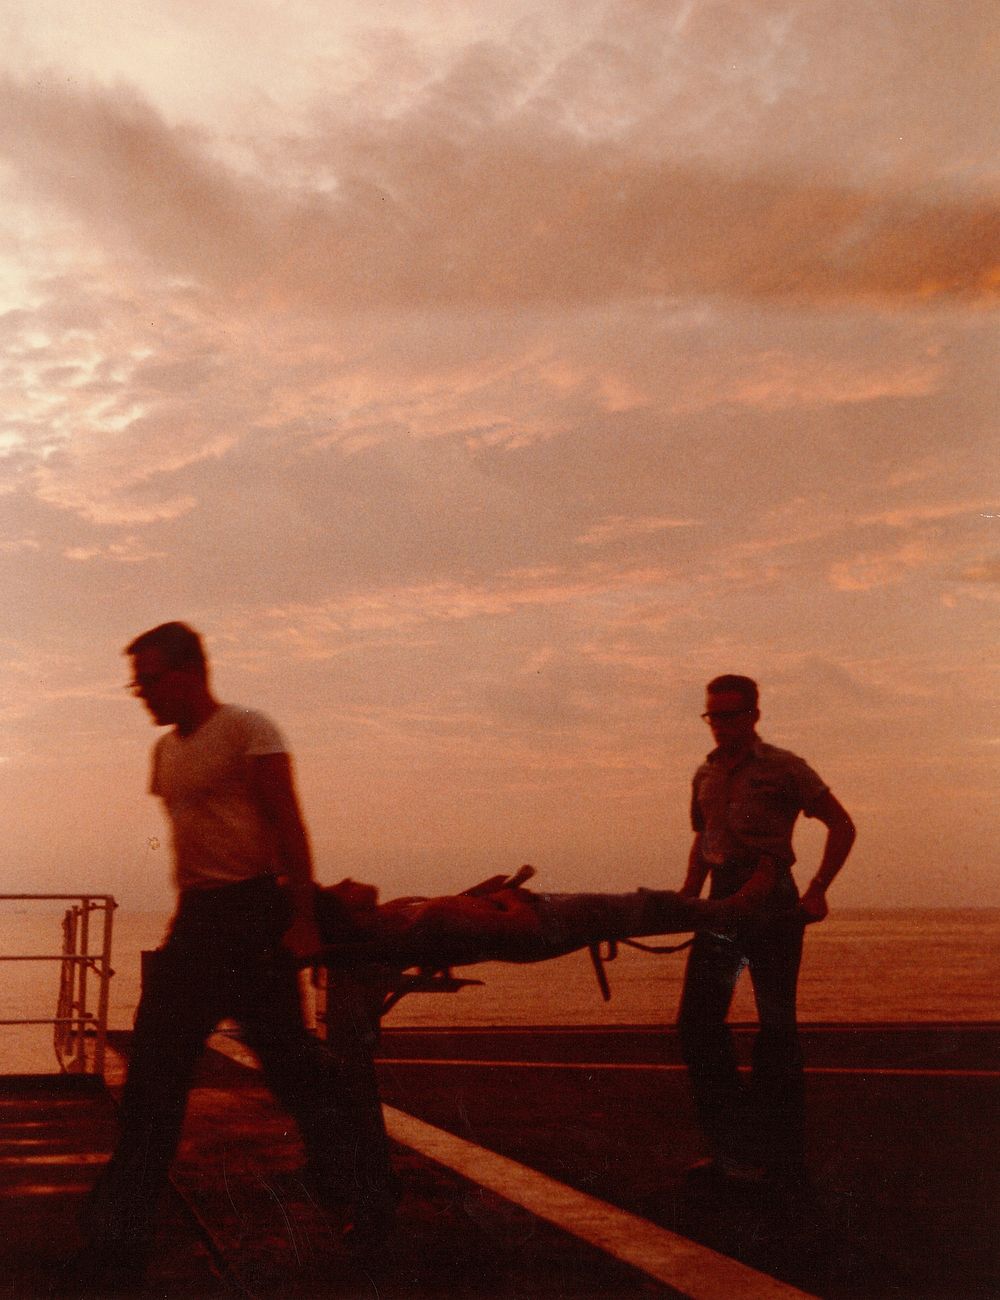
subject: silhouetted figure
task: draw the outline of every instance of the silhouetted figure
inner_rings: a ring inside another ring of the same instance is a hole
[[[154,746],[150,790],[162,800],[171,825],[178,904],[165,943],[156,953],[142,987],[120,1115],[120,1136],[110,1162],[90,1196],[84,1219],[90,1240],[85,1255],[93,1286],[111,1288],[140,1279],[149,1254],[156,1207],[178,1144],[187,1097],[206,1039],[221,1019],[234,1018],[261,1063],[268,1086],[295,1118],[307,1151],[309,1175],[320,1198],[355,1202],[357,1232],[376,1236],[390,1226],[393,1208],[386,1137],[376,1096],[359,1096],[352,1084],[358,1071],[342,1071],[334,1057],[303,1025],[297,969],[321,947],[315,920],[312,861],[286,746],[276,727],[258,711],[217,702],[209,688],[207,664],[199,635],[182,623],[166,623],[140,636],[126,648],[133,661],[131,688],[159,725],[172,727]]]
[[[704,715],[717,745],[694,775],[691,808],[694,837],[682,893],[696,898],[710,876],[710,898],[725,898],[735,893],[762,863],[772,862],[778,874],[768,916],[741,923],[733,933],[697,935],[689,955],[677,1026],[699,1120],[712,1154],[690,1172],[724,1180],[764,1181],[793,1186],[804,1181],[804,1080],[796,1017],[796,994],[804,924],[827,916],[826,890],[847,858],[856,835],[852,820],[821,778],[798,756],[765,743],[755,731],[759,716],[757,683],[744,676],[724,675],[708,683]],[[748,968],[758,1011],[759,1029],[753,1049],[750,1089],[741,1086],[732,1038],[726,1020],[738,977]],[[824,822],[828,831],[820,865],[800,901],[792,873],[792,834],[799,812]]]

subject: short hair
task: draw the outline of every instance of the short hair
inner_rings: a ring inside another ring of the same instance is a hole
[[[170,668],[195,667],[203,676],[207,676],[207,659],[201,637],[195,630],[182,622],[173,621],[161,624],[139,635],[126,648],[125,653],[133,657],[141,651],[158,650]]]
[[[710,694],[729,692],[739,694],[747,707],[755,709],[758,707],[759,693],[757,683],[752,679],[746,676],[731,674],[724,674],[713,679],[707,684],[706,691]]]

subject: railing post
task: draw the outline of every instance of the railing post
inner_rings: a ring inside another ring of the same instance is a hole
[[[76,984],[76,964],[72,959],[76,949],[76,931],[78,912],[77,907],[69,907],[64,913],[62,923],[62,960],[60,967],[56,1014],[56,1024],[54,1028],[54,1048],[61,1069],[65,1069],[64,1061],[72,1036],[72,1026],[69,1018],[73,1014]]]
[[[78,963],[79,968],[78,999],[77,1013],[79,1017],[76,1028],[76,1052],[73,1064],[74,1073],[84,1073],[86,1069],[86,1046],[87,996],[89,945],[89,923],[92,904],[89,897],[83,896],[81,902],[80,940],[77,955],[85,959]]]
[[[96,1074],[103,1076],[107,1041],[107,1025],[109,1006],[110,979],[113,974],[110,963],[112,940],[113,917],[116,904],[112,896],[103,896],[104,918],[97,1020],[97,1031],[95,1045],[94,1070]]]
[[[0,961],[43,961],[60,963],[55,1017],[40,1019],[25,1017],[0,1020],[0,1025],[54,1025],[54,1052],[64,1073],[86,1073],[88,1068],[87,1027],[94,1028],[93,1070],[103,1075],[106,1056],[110,982],[113,973],[110,963],[113,928],[113,912],[117,905],[112,896],[84,894],[0,894],[0,902],[29,901],[64,901],[74,903],[64,911],[62,923],[62,951],[58,953],[30,954],[0,953]],[[104,912],[100,956],[90,953],[90,911]],[[87,1009],[88,969],[92,967],[98,979],[97,1016]]]

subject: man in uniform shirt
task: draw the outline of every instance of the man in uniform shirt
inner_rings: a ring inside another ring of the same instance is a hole
[[[777,878],[765,918],[744,923],[727,932],[697,934],[688,961],[677,1026],[698,1116],[712,1155],[691,1171],[723,1180],[759,1181],[765,1178],[790,1186],[804,1180],[804,1082],[796,1019],[796,992],[804,925],[827,916],[826,891],[850,852],[856,834],[851,819],[825,783],[800,757],[766,743],[757,735],[758,689],[752,678],[725,674],[708,683],[704,717],[717,745],[697,771],[693,782],[691,816],[695,833],[681,894],[696,898],[710,876],[710,898],[726,898],[737,891],[761,864],[773,863]],[[732,1038],[726,1020],[737,980],[744,968],[750,970],[760,1027],[753,1046],[751,1083],[747,1094],[742,1090]],[[828,829],[820,865],[800,900],[793,876],[792,830],[800,812],[821,821]]]

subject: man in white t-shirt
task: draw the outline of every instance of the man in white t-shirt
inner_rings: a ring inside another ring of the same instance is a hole
[[[90,1240],[87,1258],[94,1281],[104,1286],[132,1281],[143,1273],[153,1232],[153,1214],[178,1142],[194,1068],[209,1035],[221,1019],[236,1019],[250,1048],[258,1055],[269,1087],[295,1118],[305,1144],[311,1188],[323,1199],[353,1202],[355,1241],[366,1245],[390,1229],[394,1204],[386,1138],[372,1069],[365,1075],[337,1060],[303,1025],[296,967],[319,952],[310,848],[295,789],[290,757],[278,729],[260,712],[216,701],[209,687],[207,663],[199,635],[185,624],[163,623],[134,640],[125,650],[133,662],[132,689],[159,726],[172,726],[154,745],[150,791],[162,799],[171,826],[178,906],[166,939],[145,974],[120,1116],[120,1136],[113,1156],[89,1200],[84,1219]]]

